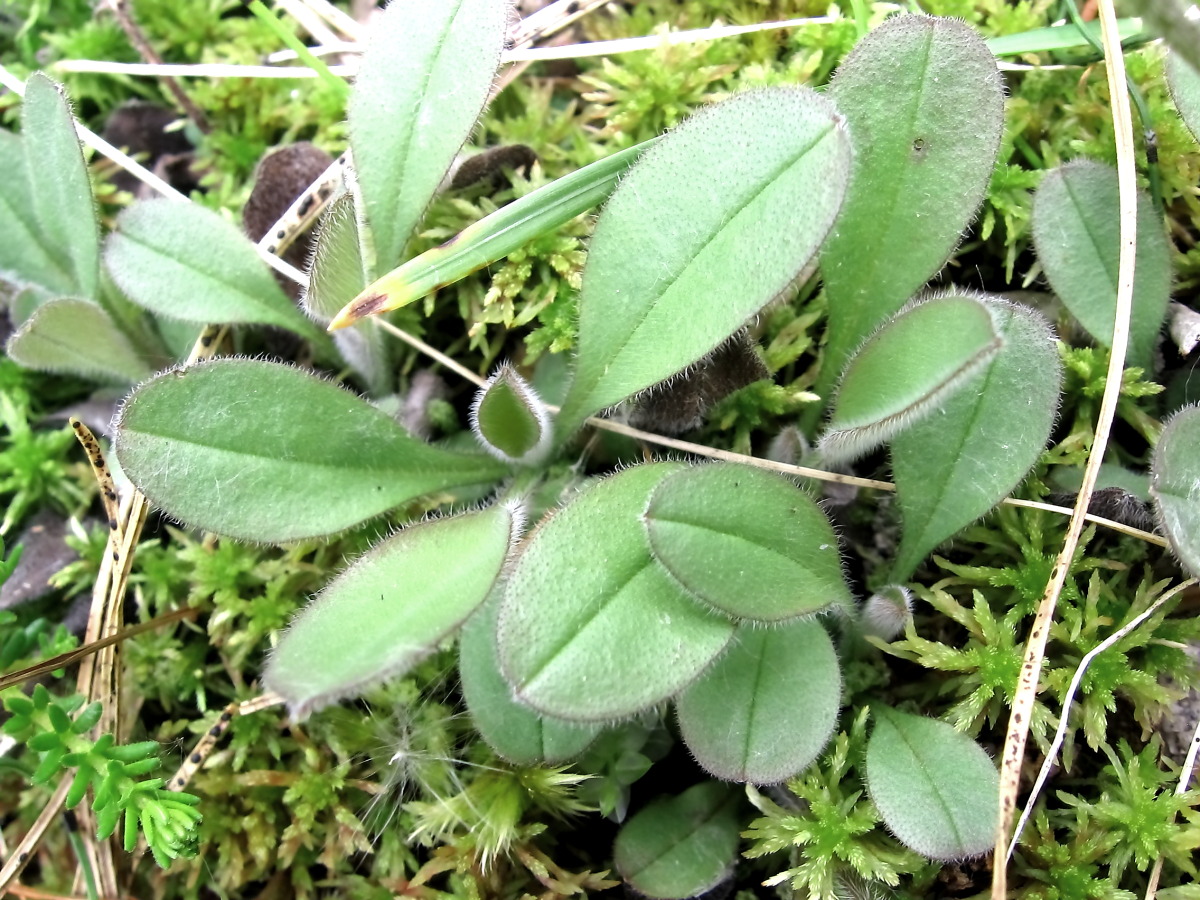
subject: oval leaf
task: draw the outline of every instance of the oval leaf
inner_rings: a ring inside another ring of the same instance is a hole
[[[550,447],[551,425],[547,409],[526,381],[510,365],[501,365],[478,392],[470,411],[470,422],[472,430],[487,451],[500,460],[509,463],[531,464],[541,461]]]
[[[885,708],[875,708],[876,726],[867,744],[866,769],[870,795],[889,829],[907,846],[928,858],[949,861],[980,855],[994,846],[999,781],[995,765],[982,748],[947,724],[929,718],[907,714]]]
[[[591,243],[580,299],[579,345],[574,376],[559,420],[565,436],[593,413],[661,381],[712,351],[793,281],[809,263],[827,233],[845,190],[851,152],[840,118],[827,100],[803,88],[773,88],[748,92],[698,112],[644,155],[617,187],[601,215]]]
[[[115,283],[128,298],[144,308],[167,317],[199,323],[259,323],[280,326],[306,337],[321,337],[321,333],[294,305],[279,287],[267,265],[258,256],[252,244],[238,229],[215,213],[195,204],[163,199],[142,201],[123,211],[117,219],[117,230],[110,234],[105,249],[105,264]]]
[[[0,180],[0,233],[5,236],[0,242],[0,279],[16,284],[32,283],[54,294],[67,295],[75,292],[76,286],[65,258],[57,257],[41,232],[26,171],[25,148],[21,137],[0,128],[0,170],[6,174]]]
[[[678,719],[684,740],[698,762],[713,775],[731,781],[775,784],[800,773],[816,759],[836,726],[841,693],[841,679],[837,656],[829,637],[820,622],[809,620],[769,629],[742,625],[726,653],[677,700]]]
[[[654,556],[693,596],[732,616],[770,623],[814,613],[835,603],[848,607],[853,603],[842,576],[837,538],[823,513],[803,491],[779,475],[736,464],[718,463],[694,467],[665,479],[653,494],[644,518]]]
[[[833,462],[861,456],[936,410],[963,387],[964,383],[999,352],[1002,342],[988,307],[976,298],[964,295],[951,295],[926,299],[901,312],[861,347],[850,362],[841,383],[829,427],[818,446],[825,459]]]
[[[448,0],[432,3],[421,0],[395,0],[374,20],[347,110],[349,134],[354,165],[375,250],[374,272],[388,271],[401,261],[406,242],[486,104],[501,57],[510,3],[506,0]]]
[[[460,641],[459,670],[464,698],[473,722],[488,745],[502,757],[516,765],[527,766],[561,763],[573,759],[585,750],[603,729],[602,725],[594,723],[585,724],[544,716],[514,700],[511,689],[500,671],[496,643],[496,628],[499,600],[495,593],[472,617],[464,627]]]
[[[622,876],[638,893],[653,898],[686,898],[701,894],[718,884],[729,872],[734,861],[739,836],[738,793],[720,782],[703,782],[677,796],[657,799],[635,815],[620,829],[614,847],[614,863]]]
[[[832,385],[856,347],[887,318],[897,312],[945,263],[983,199],[999,148],[1003,125],[1003,83],[993,55],[975,31],[959,20],[921,16],[895,16],[864,37],[839,68],[829,87],[830,97],[847,119],[855,149],[852,185],[839,218],[820,258],[829,306],[829,332],[819,388],[825,390]]]
[[[148,498],[183,522],[221,534],[258,541],[281,542],[332,533],[351,526],[422,494],[464,485],[485,484],[504,476],[509,470],[483,455],[455,453],[417,441],[386,415],[349,392],[289,366],[243,359],[226,359],[165,373],[137,388],[125,403],[117,427],[116,453],[123,470]]]
[[[513,569],[500,612],[498,638],[501,666],[520,700],[544,713],[569,719],[601,721],[625,717],[668,698],[688,684],[715,658],[734,633],[733,622],[705,611],[653,560],[639,519],[655,486],[682,465],[662,463],[634,467],[590,486],[535,531]]]
[[[1100,344],[1111,347],[1115,318],[1120,238],[1117,175],[1114,168],[1087,160],[1076,160],[1047,174],[1034,197],[1033,234],[1036,252],[1052,288],[1079,323]],[[1149,197],[1139,190],[1133,296],[1129,335],[1128,364],[1149,370],[1170,296],[1171,278],[1170,249],[1161,219]]]
[[[1151,494],[1162,526],[1177,556],[1193,576],[1200,576],[1200,407],[1192,406],[1179,411],[1170,421],[1160,437],[1152,460]]]
[[[1178,53],[1172,51],[1167,54],[1166,65],[1167,82],[1171,96],[1183,121],[1196,140],[1200,142],[1200,73],[1194,68]]]
[[[61,87],[40,73],[34,73],[27,81],[22,111],[22,129],[30,196],[45,247],[62,269],[71,273],[74,293],[83,298],[97,299],[99,283],[99,233],[88,174],[69,105]]]
[[[38,307],[9,340],[6,349],[8,355],[22,365],[35,370],[72,373],[86,378],[95,378],[122,383],[133,383],[150,376],[153,372],[138,355],[131,343],[100,307],[91,302],[77,299],[55,299]]]
[[[986,301],[993,313],[1004,347],[967,386],[945,402],[938,414],[913,425],[892,440],[892,466],[903,523],[903,535],[891,581],[905,582],[931,550],[998,504],[1025,478],[1046,445],[1054,421],[1061,381],[1061,367],[1053,334],[1042,316],[1024,307],[995,298]]]
[[[431,651],[483,602],[499,574],[512,538],[513,518],[507,508],[497,505],[480,512],[433,520],[405,528],[358,559],[322,591],[290,624],[270,657],[264,673],[264,686],[284,696],[294,717],[299,717],[341,698],[356,695],[383,679],[401,675]]]

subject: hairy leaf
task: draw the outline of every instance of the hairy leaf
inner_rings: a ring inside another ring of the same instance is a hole
[[[40,73],[34,73],[27,81],[22,111],[22,124],[29,192],[39,229],[44,238],[43,246],[54,258],[59,267],[71,273],[74,294],[85,299],[97,299],[99,287],[99,234],[89,178],[69,105],[61,87]],[[7,171],[4,178],[13,177]]]
[[[739,832],[738,793],[726,785],[712,781],[699,783],[678,796],[658,798],[635,815],[620,829],[614,847],[614,861],[622,877],[640,894],[654,898],[686,898],[702,894],[722,880],[731,869],[736,853]]]
[[[995,765],[982,748],[944,722],[874,706],[876,725],[867,745],[866,770],[870,795],[889,829],[908,847],[932,859],[951,861],[982,854],[994,845],[999,781]]]
[[[1167,82],[1171,96],[1182,119],[1196,140],[1200,142],[1200,71],[1192,67],[1185,58],[1176,52],[1171,52],[1167,54],[1166,67]]]
[[[108,237],[104,259],[111,277],[129,299],[148,310],[167,317],[199,323],[259,323],[280,326],[306,337],[321,337],[321,333],[292,303],[275,281],[268,266],[258,256],[249,240],[221,216],[196,204],[167,200],[148,200],[127,208],[117,219],[117,229]]]
[[[486,484],[504,476],[508,469],[483,455],[451,452],[414,439],[391,418],[342,388],[288,366],[244,359],[225,359],[164,373],[136,389],[125,404],[117,428],[116,455],[124,471],[150,499],[183,522],[221,534],[253,540],[281,542],[337,532],[423,494],[466,485]]]
[[[351,149],[375,252],[373,272],[385,272],[401,262],[404,247],[460,147],[468,137],[487,100],[503,49],[509,4],[506,0],[394,0],[373,22],[347,111]]]
[[[841,691],[841,677],[836,652],[823,626],[816,620],[807,620],[771,629],[742,625],[724,655],[696,682],[677,698],[680,729],[689,749],[703,767],[718,778],[772,785],[800,773],[817,757],[831,735],[837,720]]]
[[[1053,424],[1061,381],[1061,366],[1051,330],[1039,313],[994,297],[987,301],[1003,346],[982,371],[945,402],[937,414],[915,424],[892,440],[892,463],[904,533],[890,581],[906,582],[930,550],[996,506],[1024,479],[1044,449]]]
[[[842,64],[831,83],[828,95],[847,119],[855,151],[852,187],[820,259],[829,306],[829,334],[820,383],[827,390],[835,381],[852,353],[873,330],[897,311],[943,266],[984,197],[999,147],[1003,124],[1003,85],[993,56],[979,36],[960,20],[911,15],[891,18],[865,36]]]
[[[495,505],[482,511],[434,520],[407,527],[362,556],[332,582],[291,622],[271,655],[264,674],[264,686],[284,696],[294,716],[301,716],[346,696],[353,696],[383,679],[402,674],[431,651],[484,601],[499,575],[512,538],[513,518],[507,507]]]
[[[665,479],[652,495],[644,517],[653,554],[691,595],[732,616],[770,623],[811,614],[834,604],[849,607],[853,603],[842,576],[837,538],[823,513],[804,492],[780,476],[738,464],[718,463],[691,468]]]
[[[1034,197],[1033,234],[1037,254],[1052,288],[1077,320],[1098,343],[1111,347],[1115,318],[1120,238],[1117,174],[1112,167],[1087,160],[1076,160],[1047,174]],[[1139,191],[1134,289],[1129,334],[1128,364],[1149,369],[1170,296],[1171,282],[1170,249],[1161,218],[1148,196]]]
[[[31,369],[66,373],[120,383],[133,383],[152,375],[151,369],[138,355],[134,347],[99,306],[89,301],[69,298],[52,300],[38,307],[9,340],[6,349],[7,354],[18,363]]]
[[[471,618],[464,627],[460,641],[459,670],[464,698],[474,724],[488,745],[506,760],[521,766],[561,763],[579,756],[603,729],[601,724],[574,722],[545,716],[516,701],[500,670],[496,641],[496,629],[500,598],[495,593]]]
[[[32,283],[56,295],[70,295],[77,289],[66,258],[55,253],[55,248],[47,240],[39,226],[30,183],[27,175],[24,143],[22,137],[0,128],[0,170],[5,174],[0,180],[0,233],[4,236],[0,243],[0,279],[15,284]]]
[[[366,265],[362,255],[361,228],[353,193],[347,192],[333,201],[323,215],[317,229],[310,272],[310,282],[302,297],[302,306],[312,319],[324,326],[328,324],[338,311],[362,290],[368,280]],[[356,328],[341,330],[332,339],[345,360],[375,389],[382,394],[390,386],[393,378],[386,341],[372,323]]]
[[[702,609],[652,558],[640,517],[653,490],[667,475],[680,470],[681,464],[661,463],[634,467],[590,486],[535,531],[514,566],[500,611],[498,637],[501,666],[520,700],[547,714],[584,721],[603,721],[628,716],[672,696],[695,678],[725,646],[734,631],[733,622]]]
[[[890,439],[915,423],[933,414],[1000,351],[1003,342],[989,308],[977,298],[966,294],[948,294],[915,303],[881,328],[851,359],[838,390],[835,407],[827,430],[820,440],[819,450],[827,461],[856,458]]]
[[[1200,577],[1200,407],[1192,406],[1175,413],[1160,437],[1152,461],[1151,494],[1161,523],[1177,556],[1192,575]]]
[[[539,397],[512,366],[505,364],[499,367],[478,392],[470,412],[471,427],[477,438],[488,452],[504,462],[520,464],[533,464],[541,461],[550,447],[551,425],[547,409]]]
[[[580,300],[579,344],[575,371],[559,422],[564,436],[589,416],[661,381],[706,355],[742,326],[745,320],[782,292],[808,266],[829,229],[846,187],[851,151],[839,117],[827,100],[804,88],[773,88],[747,92],[698,112],[643,155],[614,192],[599,219],[590,248]]]

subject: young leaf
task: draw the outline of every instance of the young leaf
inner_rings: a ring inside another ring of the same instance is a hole
[[[347,192],[332,202],[322,217],[317,229],[310,271],[310,282],[301,299],[302,306],[311,318],[323,326],[327,326],[335,314],[363,289],[368,280],[366,265],[362,255],[361,228],[353,192]],[[378,330],[369,325],[335,333],[333,340],[342,356],[366,381],[377,393],[385,393],[391,386],[393,375],[391,369],[387,344]]]
[[[564,437],[580,425],[586,417],[664,379],[704,356],[736,331],[750,317],[781,292],[808,266],[830,227],[846,187],[851,151],[840,117],[826,99],[804,88],[772,88],[747,92],[696,113],[645,154],[622,181],[601,214],[591,243],[580,299],[579,346],[574,375],[558,421]]]
[[[470,411],[470,422],[472,430],[484,448],[492,455],[506,463],[527,465],[540,462],[549,450],[552,432],[550,419],[545,405],[524,379],[510,366],[506,364],[500,366],[479,391]]]
[[[360,228],[354,195],[348,191],[332,201],[321,218],[317,230],[310,272],[310,281],[301,298],[301,305],[311,318],[326,326],[332,318],[347,302],[361,291],[367,282],[367,271],[362,255]]]
[[[931,549],[996,506],[1026,476],[1046,445],[1054,419],[1061,380],[1061,367],[1052,332],[1042,316],[1024,307],[994,298],[986,300],[1003,345],[999,353],[959,392],[947,400],[937,415],[927,418],[896,436],[892,442],[892,463],[904,533],[890,581],[905,582]]]
[[[937,410],[1000,351],[1003,341],[990,310],[980,299],[968,295],[951,294],[918,301],[891,320],[860,348],[850,362],[840,384],[828,429],[818,444],[824,459],[832,461],[850,459],[864,454]]]
[[[676,700],[681,733],[690,751],[707,771],[721,779],[772,785],[800,773],[818,756],[836,725],[841,693],[841,677],[836,652],[823,626],[813,619],[768,629],[742,625],[725,654]]]
[[[1172,51],[1167,54],[1166,65],[1166,77],[1171,96],[1182,119],[1194,138],[1200,142],[1200,71],[1194,68],[1179,54]]]
[[[506,760],[520,766],[551,765],[573,759],[585,750],[604,727],[600,724],[575,722],[544,716],[514,700],[511,689],[500,672],[496,641],[496,628],[500,597],[494,593],[462,629],[459,653],[459,670],[464,698],[473,722],[488,745]]]
[[[614,845],[614,861],[619,872],[629,885],[642,895],[654,898],[687,898],[702,894],[722,880],[728,873],[734,861],[739,836],[738,793],[725,784],[709,781],[695,785],[678,796],[661,798],[646,806],[622,826]]]
[[[139,356],[129,341],[100,307],[90,301],[75,299],[55,299],[38,307],[9,340],[6,349],[8,356],[27,368],[43,371],[63,372],[120,383],[134,383],[151,375],[152,371]]]
[[[510,4],[507,0],[448,0],[432,3],[421,0],[395,0],[374,20],[347,110],[349,134],[356,173],[375,250],[372,271],[383,273],[399,263],[410,235],[486,103],[501,56]]]
[[[29,192],[44,246],[62,269],[71,273],[74,294],[85,299],[97,299],[99,280],[99,232],[88,175],[69,105],[60,87],[41,73],[34,73],[27,81],[22,110],[22,127],[26,158],[25,171],[29,185]]]
[[[682,469],[681,464],[663,463],[633,467],[591,486],[534,531],[512,571],[499,615],[498,638],[501,667],[520,700],[546,714],[583,721],[604,721],[628,716],[674,695],[696,677],[717,655],[733,635],[734,623],[705,611],[653,560],[639,519],[654,488],[667,476]]]
[[[829,306],[829,335],[819,384],[824,391],[832,385],[856,347],[887,318],[897,312],[943,265],[982,201],[999,147],[1003,123],[1003,85],[993,55],[972,28],[958,20],[911,15],[891,18],[863,38],[839,68],[829,87],[829,96],[847,119],[855,151],[852,187],[820,259]]]
[[[1052,288],[1075,318],[1100,345],[1111,346],[1116,307],[1119,230],[1117,173],[1112,167],[1088,160],[1076,160],[1050,172],[1043,180],[1034,198],[1033,235],[1037,254]],[[1171,281],[1170,249],[1160,215],[1144,192],[1138,192],[1137,237],[1133,300],[1129,336],[1128,365],[1151,368],[1156,344],[1170,297]]]
[[[853,603],[842,576],[837,538],[823,513],[802,490],[778,475],[736,464],[717,463],[688,469],[666,478],[654,491],[644,517],[653,555],[693,596],[731,616],[763,622],[776,622],[814,613],[834,604],[850,607]]]
[[[540,235],[560,226],[602,202],[611,192],[622,175],[658,138],[654,138],[590,164],[550,183],[504,206],[470,226],[448,241],[410,260],[349,297],[330,325],[330,330],[340,329],[364,317],[404,307],[508,255]]]
[[[1192,406],[1179,411],[1171,418],[1159,439],[1152,461],[1151,493],[1160,521],[1176,555],[1192,575],[1200,576],[1200,407]]]
[[[941,721],[875,706],[876,726],[867,744],[866,771],[870,795],[889,829],[908,847],[932,859],[948,861],[979,855],[994,846],[999,779],[993,762],[978,744]]]
[[[495,505],[483,511],[428,521],[405,528],[358,559],[322,591],[290,624],[270,657],[264,673],[264,686],[286,698],[293,716],[302,717],[317,708],[358,693],[385,678],[397,677],[429,653],[482,603],[498,577],[513,535],[513,517],[505,506]]]
[[[278,286],[268,267],[258,256],[249,240],[221,216],[196,204],[165,200],[140,201],[118,215],[116,230],[110,234],[105,247],[105,264],[115,283],[129,299],[148,310],[167,317],[199,323],[260,323],[281,326],[305,337],[321,339],[321,332],[294,305]]]
[[[56,256],[52,247],[46,240],[39,227],[30,184],[27,175],[24,143],[21,137],[0,128],[0,172],[6,173],[0,180],[0,233],[5,236],[0,242],[0,280],[18,284],[32,283],[56,295],[68,295],[75,292],[76,286],[65,258]]]
[[[337,532],[423,494],[465,485],[486,484],[505,476],[507,468],[483,455],[451,452],[414,439],[389,417],[344,389],[288,366],[244,359],[224,359],[162,374],[137,388],[125,402],[117,427],[116,454],[122,468],[140,490],[171,515],[197,527],[238,538],[278,543]]]

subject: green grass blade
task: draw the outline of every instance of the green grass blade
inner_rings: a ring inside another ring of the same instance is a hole
[[[506,256],[540,235],[560,226],[603,202],[629,167],[660,138],[655,138],[609,156],[552,182],[494,212],[468,227],[449,241],[410,260],[365,288],[336,315],[329,327],[333,330],[345,327],[366,316],[402,308]]]

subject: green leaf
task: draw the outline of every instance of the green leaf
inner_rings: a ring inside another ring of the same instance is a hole
[[[335,199],[325,211],[318,224],[310,272],[310,281],[302,296],[301,304],[311,318],[323,325],[327,325],[335,314],[363,289],[367,282],[367,271],[362,255],[360,228],[354,196],[351,192],[346,192]]]
[[[602,202],[611,192],[622,175],[659,137],[606,157],[554,181],[504,206],[470,226],[447,242],[412,259],[346,299],[346,307],[334,319],[330,329],[342,328],[364,317],[404,307],[508,255],[533,239],[564,224]]]
[[[652,558],[640,517],[653,490],[666,476],[682,469],[681,463],[658,463],[631,468],[588,487],[535,531],[514,566],[499,614],[498,638],[501,667],[519,699],[543,713],[582,721],[604,721],[628,716],[668,698],[690,683],[718,654],[734,633],[734,623],[703,610]]]
[[[99,279],[99,234],[89,178],[68,102],[60,86],[39,72],[27,80],[22,111],[22,127],[26,156],[25,171],[29,181],[29,193],[46,250],[53,255],[58,266],[72,275],[72,293],[87,299],[97,299]]]
[[[949,725],[933,719],[876,706],[876,726],[867,744],[866,771],[870,795],[888,827],[903,844],[929,858],[948,861],[979,855],[992,848],[995,838],[999,778],[994,764],[982,748]]]
[[[644,517],[653,555],[692,595],[730,616],[773,623],[814,613],[836,603],[849,609],[853,603],[842,576],[837,538],[823,513],[803,491],[779,475],[736,464],[717,463],[691,468],[666,478],[653,493]]]
[[[322,333],[300,312],[278,286],[268,266],[258,256],[252,244],[236,227],[215,213],[196,204],[163,199],[142,201],[124,210],[117,219],[117,229],[108,237],[104,261],[115,283],[128,298],[143,308],[167,317],[198,323],[260,323],[282,327],[308,338],[322,338]]]
[[[150,376],[153,371],[138,355],[134,347],[100,307],[89,301],[74,299],[55,299],[38,307],[9,340],[6,349],[7,355],[22,365],[34,370],[70,373],[84,377],[121,383],[134,383]]]
[[[369,280],[362,253],[361,228],[353,193],[347,192],[333,201],[323,215],[317,228],[310,271],[310,282],[301,299],[301,305],[311,318],[326,327],[336,313],[361,291]],[[344,359],[362,376],[375,392],[383,394],[391,387],[393,375],[387,343],[373,324],[334,333],[333,340]]]
[[[998,57],[1019,55],[1092,46],[1079,27],[1069,23],[1033,29],[1018,33],[994,36],[985,41],[989,50]],[[1118,20],[1118,33],[1122,41],[1143,34],[1142,20],[1135,18],[1123,18]],[[1083,28],[1098,42],[1101,36],[1101,22],[1089,20]]]
[[[1152,461],[1151,494],[1162,526],[1179,560],[1192,575],[1200,576],[1200,407],[1190,406],[1178,412],[1171,418],[1159,439]]]
[[[829,306],[829,335],[818,388],[829,389],[858,345],[887,318],[895,313],[942,267],[983,199],[997,154],[1003,126],[1003,85],[994,57],[976,33],[962,21],[922,16],[899,16],[890,19],[864,37],[839,68],[829,87],[829,97],[847,118],[855,152],[852,184],[841,214],[820,258]]]
[[[76,286],[65,258],[57,258],[40,229],[26,169],[25,149],[21,137],[0,128],[0,170],[5,174],[0,180],[0,233],[5,236],[0,242],[0,279],[16,284],[32,283],[56,295],[67,295],[75,292]]]
[[[696,113],[643,155],[614,192],[596,225],[583,278],[576,369],[558,421],[564,437],[589,416],[661,381],[706,355],[742,326],[746,320],[783,291],[809,266],[835,215],[847,183],[851,150],[839,116],[829,102],[806,88],[779,87],[747,92]]]
[[[728,786],[717,782],[703,782],[674,797],[659,798],[637,813],[620,829],[614,847],[614,863],[622,876],[638,893],[653,898],[686,898],[701,894],[713,887],[729,873],[736,854],[739,832],[738,806],[739,794]]]
[[[1200,71],[1193,67],[1178,52],[1168,52],[1166,62],[1166,77],[1171,96],[1185,124],[1196,140],[1200,142]]]
[[[125,403],[117,428],[116,453],[123,470],[148,498],[182,521],[221,534],[258,541],[281,542],[337,532],[423,494],[466,485],[486,484],[505,476],[507,468],[481,454],[454,453],[416,440],[386,415],[348,391],[289,366],[244,359],[224,359],[166,373],[140,386]]]
[[[510,366],[505,364],[500,366],[479,391],[470,411],[470,421],[473,432],[487,451],[500,460],[508,463],[530,464],[542,461],[550,447],[551,425],[547,409],[528,383]]]
[[[1120,238],[1117,175],[1114,168],[1088,160],[1076,160],[1050,172],[1043,180],[1034,198],[1033,235],[1037,254],[1053,290],[1076,319],[1099,344],[1111,346],[1115,317]],[[1161,218],[1147,195],[1137,192],[1137,242],[1127,364],[1151,369],[1154,351],[1170,297],[1171,277],[1170,248]]]
[[[989,307],[976,297],[964,294],[948,294],[915,302],[880,329],[852,358],[840,383],[830,424],[818,445],[825,460],[844,460],[860,456],[936,411],[1000,351],[1003,343]]]
[[[1190,18],[1189,13],[1196,5],[1190,0],[1131,0],[1131,6],[1144,18],[1147,28],[1163,37],[1173,52],[1178,52],[1195,68],[1200,70],[1200,24]]]
[[[742,624],[726,653],[695,683],[677,698],[679,725],[686,744],[699,763],[713,775],[726,780],[764,784],[776,784],[802,772],[819,754],[836,726],[841,693],[840,669],[832,642],[821,623],[812,619],[767,629]]]
[[[545,716],[516,701],[500,670],[496,640],[496,630],[500,596],[494,593],[464,626],[460,640],[459,667],[463,695],[473,722],[487,744],[503,758],[519,766],[550,765],[570,760],[581,754],[604,728],[598,723],[584,724]]]
[[[264,673],[264,686],[284,697],[297,718],[344,697],[356,695],[385,678],[398,677],[431,652],[484,601],[500,573],[513,536],[513,518],[508,507],[495,505],[479,512],[432,520],[405,528],[358,559],[322,591],[290,624],[270,657]]]
[[[890,581],[906,582],[930,550],[993,508],[1024,479],[1046,445],[1054,421],[1061,381],[1061,366],[1050,327],[1040,315],[1024,307],[995,298],[987,300],[1004,347],[960,392],[947,400],[937,415],[923,420],[895,437],[892,443],[892,463],[904,533]]]
[[[374,272],[387,271],[400,262],[407,241],[456,154],[472,130],[488,97],[503,49],[509,6],[508,0],[444,0],[435,4],[418,0],[396,0],[374,19],[347,112],[350,144],[375,251]]]

